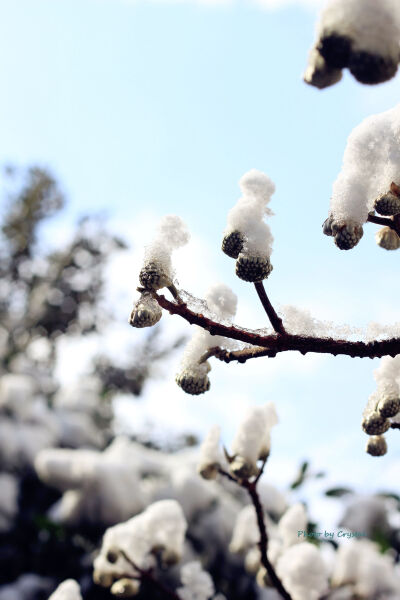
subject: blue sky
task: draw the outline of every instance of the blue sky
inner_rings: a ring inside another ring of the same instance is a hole
[[[248,286],[233,277],[233,263],[218,250],[227,212],[239,195],[237,180],[251,167],[265,171],[278,186],[271,205],[276,215],[271,222],[274,237],[273,272],[267,286],[276,305],[291,303],[310,309],[317,317],[363,325],[370,321],[397,321],[400,284],[395,276],[398,257],[377,248],[373,240],[374,226],[369,226],[360,245],[352,252],[340,252],[321,232],[321,224],[327,214],[332,184],[339,170],[347,136],[365,116],[391,108],[400,96],[400,77],[378,87],[361,86],[346,74],[339,84],[322,92],[304,85],[301,76],[314,35],[315,11],[296,2],[271,11],[251,2],[212,3],[99,0],[18,0],[0,2],[0,71],[3,89],[0,99],[0,163],[49,165],[63,185],[69,198],[68,212],[54,223],[54,237],[59,238],[80,213],[105,212],[137,250],[154,221],[167,212],[181,215],[194,234],[196,265],[182,259],[182,285],[201,296],[209,279],[221,279],[232,286],[241,299],[240,321],[244,325],[262,328],[264,316]],[[223,420],[227,441],[240,415],[235,411],[252,402],[275,400],[282,422],[275,435],[276,477],[288,480],[302,458],[308,458],[342,484],[355,480],[360,490],[393,485],[392,474],[400,459],[397,431],[389,435],[389,456],[377,461],[363,454],[366,438],[360,430],[361,411],[374,387],[372,371],[377,361],[289,356],[256,365],[236,366],[214,365],[213,388],[206,400],[189,398],[159,379],[153,384],[143,405],[151,408],[141,419],[176,413],[176,421],[204,431],[212,422]],[[121,287],[117,315],[130,312],[120,298],[130,298],[137,282],[119,270],[112,280]],[[181,327],[174,319],[165,324],[171,335]],[[153,398],[166,397],[164,413]],[[123,324],[124,340],[135,334]],[[139,419],[137,406],[132,414]]]

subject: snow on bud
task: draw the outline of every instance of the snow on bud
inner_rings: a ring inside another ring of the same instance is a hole
[[[400,387],[398,381],[400,378],[400,355],[398,355],[393,358],[388,356],[382,358],[379,366],[374,372],[374,377],[376,381],[379,397],[389,397],[396,398],[400,397]]]
[[[231,446],[234,459],[230,466],[230,470],[239,477],[246,478],[257,474],[258,470],[257,466],[257,462],[260,458],[264,459],[269,451],[269,437],[271,428],[278,422],[278,418],[274,404],[271,402],[261,407],[257,407],[249,408],[237,431]]]
[[[200,363],[199,362],[205,352],[212,346],[218,346],[225,347],[230,343],[226,338],[219,336],[213,336],[207,331],[199,327],[194,327],[195,331],[193,336],[186,346],[181,363],[181,370],[176,377],[176,382],[186,393],[197,395],[208,391],[210,387],[210,382],[207,374],[212,369],[208,361]],[[225,321],[230,323],[236,313],[237,303],[237,297],[227,285],[223,284],[215,284],[209,288],[205,296],[205,300],[207,304],[207,309],[211,312],[212,317],[222,322]]]
[[[272,269],[269,260],[272,250],[272,244],[273,238],[269,227],[263,220],[264,216],[272,214],[268,207],[271,197],[275,190],[275,186],[268,176],[261,172],[254,169],[244,174],[239,183],[243,195],[228,213],[227,224],[222,245],[223,251],[230,256],[239,260],[236,267],[238,276],[247,281],[259,281],[267,277]],[[253,272],[257,264],[257,273]]]
[[[375,199],[388,191],[392,183],[398,180],[400,169],[400,146],[399,142],[400,122],[400,104],[394,108],[385,112],[368,117],[357,126],[349,136],[343,158],[342,169],[333,185],[330,212],[333,222],[338,230],[344,226],[353,228],[348,233],[355,237],[360,236],[363,223],[367,221],[368,215],[374,208]]]
[[[393,558],[386,554],[380,554],[376,545],[369,540],[352,540],[340,546],[335,554],[335,562],[332,575],[332,582],[335,587],[350,584],[354,586],[354,593],[363,598],[373,598],[378,597],[382,594],[389,597],[395,597],[399,590],[399,580],[398,576],[393,568]]]
[[[200,475],[205,479],[214,479],[217,477],[218,471],[223,461],[220,445],[220,427],[215,425],[210,429],[200,448],[200,455],[197,470]]]
[[[178,588],[177,591],[178,596],[183,600],[208,600],[215,594],[215,588],[211,576],[207,572],[203,570],[199,561],[193,561],[188,563],[181,568],[180,574],[183,587]]]
[[[140,297],[140,298],[135,304],[131,313],[129,322],[132,326],[137,328],[150,327],[156,324],[161,319],[162,311],[156,300],[151,295],[149,292],[143,292]]]
[[[341,80],[342,76],[342,72],[341,69],[329,67],[325,60],[315,47],[310,52],[307,67],[303,77],[305,82],[320,89],[323,89],[332,85]]]
[[[214,313],[221,319],[231,320],[235,316],[237,309],[237,296],[227,285],[220,283],[211,286],[206,292],[205,299],[210,310]]]
[[[50,596],[49,600],[82,600],[79,584],[75,580],[71,579],[67,579],[62,583],[58,586],[54,593]]]
[[[291,596],[293,600],[319,600],[323,594],[327,592],[328,588],[328,582],[327,569],[319,550],[315,545],[307,542],[304,542],[294,545],[285,550],[278,560],[276,568],[277,573],[281,580],[283,585]]]
[[[243,175],[239,181],[239,185],[243,195],[251,195],[260,200],[260,201],[264,201],[264,211],[268,211],[267,206],[271,197],[275,191],[275,185],[269,177],[262,172],[255,169],[252,169]]]
[[[142,513],[124,522],[107,529],[104,535],[100,552],[94,562],[94,575],[97,582],[103,581],[102,585],[107,585],[112,578],[118,579],[126,573],[127,563],[121,552],[122,550],[138,568],[145,568],[151,564],[151,552],[166,552],[170,555],[175,557],[175,561],[181,557],[183,549],[184,539],[187,525],[181,506],[174,500],[162,500],[152,504]]]
[[[257,524],[256,516],[253,505],[248,505],[241,509],[237,516],[233,530],[232,537],[229,547],[230,552],[235,553],[245,552],[258,544],[259,538],[259,532]]]
[[[173,274],[171,259],[172,251],[186,244],[190,237],[186,226],[183,222],[180,217],[174,215],[164,216],[158,227],[155,238],[150,245],[146,247],[144,265],[140,273],[139,278],[141,285],[148,290],[157,290],[172,284]]]
[[[321,14],[317,29],[317,41],[315,45],[316,50],[325,62],[327,69],[339,70],[347,67],[357,80],[366,84],[374,84],[386,81],[395,75],[400,57],[398,42],[400,35],[400,11],[396,0],[381,0],[377,2],[373,0],[330,0],[324,8]],[[306,78],[307,82],[318,87],[318,82]]]
[[[305,531],[307,527],[307,515],[303,504],[297,503],[288,508],[288,509],[281,518],[278,525],[278,530],[282,540],[284,547],[288,547],[300,542],[302,540],[298,535],[298,531]]]

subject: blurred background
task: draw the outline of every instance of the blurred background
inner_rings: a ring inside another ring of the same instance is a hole
[[[87,557],[99,541],[106,520],[88,525],[84,508],[70,526],[64,512],[47,513],[69,485],[40,480],[33,466],[39,450],[50,447],[104,449],[121,433],[148,449],[177,452],[197,445],[212,424],[219,423],[227,446],[247,406],[274,401],[281,422],[274,430],[271,456],[265,478],[285,494],[296,483],[291,498],[307,502],[313,519],[323,528],[334,528],[354,498],[389,493],[397,511],[400,450],[397,430],[387,433],[389,454],[377,460],[365,454],[366,437],[360,426],[362,409],[375,386],[373,371],[380,361],[290,353],[241,365],[213,363],[210,392],[197,398],[185,395],[174,383],[185,341],[191,336],[191,326],[167,314],[151,332],[134,330],[127,325],[145,245],[163,214],[179,214],[193,234],[189,246],[176,253],[174,263],[180,287],[201,298],[209,285],[223,280],[239,297],[237,323],[250,328],[264,327],[265,316],[252,287],[234,277],[234,263],[219,250],[227,212],[239,196],[238,179],[251,167],[266,172],[276,184],[270,224],[274,235],[273,272],[266,288],[276,308],[290,304],[309,311],[315,319],[366,327],[369,322],[397,323],[400,285],[396,269],[397,255],[378,248],[374,242],[375,225],[368,225],[361,243],[351,252],[341,252],[322,234],[321,225],[327,215],[332,184],[338,174],[348,134],[365,116],[394,107],[400,95],[400,78],[376,87],[361,86],[346,74],[339,84],[322,92],[304,85],[301,77],[313,39],[319,2],[242,1],[52,0],[0,2],[0,71],[3,87],[0,102],[1,219],[2,223],[0,305],[1,314],[0,451],[2,546],[0,553],[1,584],[10,584],[27,571],[48,578],[43,598],[56,582],[91,569]],[[33,582],[12,596],[0,596],[1,600],[33,597]],[[398,523],[391,520],[381,544],[392,545]],[[108,596],[87,584],[87,598]]]

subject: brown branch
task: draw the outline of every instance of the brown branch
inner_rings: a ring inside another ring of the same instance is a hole
[[[202,356],[199,361],[199,363],[205,362],[209,358],[213,356],[225,363],[229,363],[236,360],[240,363],[244,363],[248,360],[252,358],[267,356],[272,358],[276,356],[276,351],[266,348],[256,346],[236,351],[229,351],[217,346],[208,349]]]
[[[267,295],[262,281],[254,282],[254,285],[260,300],[263,306],[272,326],[276,333],[283,335],[286,333],[282,320],[277,314],[270,301]]]
[[[284,587],[268,557],[267,553],[268,543],[268,537],[264,517],[264,512],[257,490],[257,484],[258,478],[253,482],[243,481],[242,485],[247,489],[253,504],[256,514],[258,527],[260,534],[259,546],[261,557],[261,562],[268,574],[271,582],[275,588],[285,600],[291,600],[291,597]]]
[[[284,587],[268,558],[267,552],[268,546],[268,537],[264,517],[264,511],[258,494],[257,487],[258,482],[264,470],[267,458],[263,462],[259,472],[254,481],[237,479],[231,475],[231,474],[220,468],[218,473],[247,490],[251,499],[256,513],[257,523],[260,534],[259,549],[260,549],[261,563],[268,573],[271,583],[285,600],[291,600],[291,597]]]
[[[120,549],[118,550],[121,555],[132,568],[139,573],[141,580],[149,583],[155,587],[169,598],[172,600],[181,600],[180,596],[160,581],[154,577],[151,570],[142,569],[136,565],[134,561],[128,556],[124,550]],[[135,578],[135,577],[129,574],[129,577]]]
[[[386,226],[392,229],[400,236],[400,221],[397,214],[394,218],[388,218],[369,214],[367,220],[369,222],[380,225]]]
[[[393,357],[400,353],[400,338],[393,338],[370,342],[354,341],[289,334],[281,335],[262,335],[254,331],[245,330],[233,325],[229,326],[218,323],[200,313],[194,313],[185,303],[177,304],[168,300],[164,296],[154,293],[153,295],[159,305],[170,313],[178,315],[191,324],[197,325],[208,331],[212,335],[218,335],[243,342],[253,346],[263,347],[264,351],[250,349],[239,353],[231,352],[225,355],[228,360],[222,356],[221,360],[228,362],[232,360],[240,360],[238,362],[259,356],[275,356],[278,352],[297,351],[304,355],[309,352],[325,354],[340,355],[363,358],[379,358],[387,355]]]

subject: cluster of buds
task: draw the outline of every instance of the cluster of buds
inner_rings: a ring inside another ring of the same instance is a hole
[[[101,549],[94,562],[93,580],[99,585],[109,588],[111,593],[117,597],[123,598],[135,596],[139,593],[142,576],[147,573],[158,562],[165,567],[173,566],[181,559],[186,528],[187,524],[181,506],[174,500],[162,500],[152,504],[142,513],[124,522],[107,529],[103,538]]]
[[[263,220],[263,216],[271,214],[268,204],[275,189],[273,182],[262,172],[253,169],[245,174],[241,179],[239,183],[242,192],[242,196],[228,214],[228,220],[222,243],[222,251],[230,257],[236,259],[235,273],[238,277],[247,282],[258,282],[267,278],[273,269],[270,260],[272,237],[269,227]]]
[[[387,395],[379,397],[377,394],[373,394],[370,398],[363,416],[362,423],[362,428],[365,433],[370,436],[366,448],[367,453],[373,456],[381,456],[387,453],[387,444],[383,435],[391,426],[391,419],[397,416],[400,411],[400,398],[397,396],[391,396]]]
[[[249,409],[240,424],[231,446],[232,451],[230,454],[225,448],[223,457],[220,446],[220,428],[215,426],[210,430],[201,447],[198,468],[199,474],[205,479],[215,479],[220,468],[227,468],[232,476],[239,480],[245,480],[257,476],[260,470],[258,461],[264,461],[268,458],[270,450],[270,432],[272,428],[278,421],[274,403],[267,403],[266,405]]]
[[[330,0],[322,12],[318,27],[317,40],[310,53],[308,66],[304,76],[305,82],[321,89],[334,84],[341,79],[342,69],[347,68],[358,81],[365,84],[377,84],[391,79],[396,73],[400,59],[398,40],[400,27],[400,18],[398,8],[389,0],[382,0],[378,3],[374,0]]]
[[[347,222],[349,223],[340,223],[336,221],[332,215],[330,215],[323,224],[323,232],[325,235],[333,237],[337,247],[342,250],[348,250],[354,248],[362,238],[363,234],[363,227],[355,223]]]

